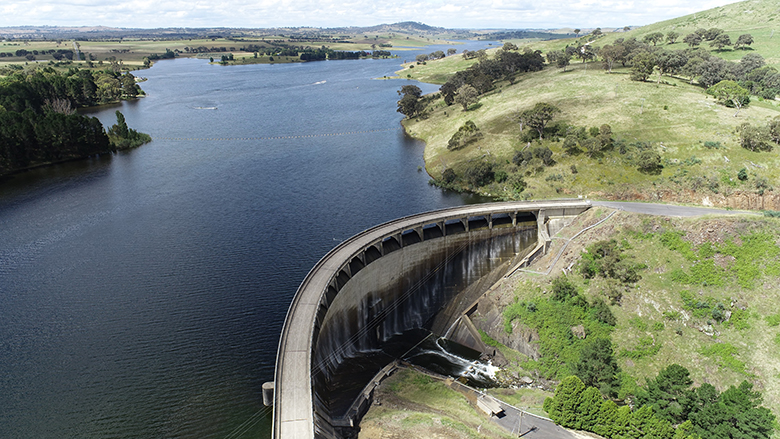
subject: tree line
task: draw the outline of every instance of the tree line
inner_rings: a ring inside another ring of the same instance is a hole
[[[731,386],[722,393],[708,382],[693,388],[688,369],[676,364],[663,368],[654,379],[649,379],[645,388],[640,388],[633,405],[619,405],[611,399],[603,397],[596,387],[588,386],[575,374],[566,378],[557,386],[554,396],[545,400],[544,407],[554,422],[565,427],[592,432],[607,438],[622,439],[732,439],[736,438],[755,439],[769,439],[774,431],[775,417],[769,409],[761,406],[763,398],[760,392],[753,390],[753,385],[746,380],[737,386]]]
[[[147,142],[150,138],[127,128],[123,118],[118,114],[118,126],[109,136],[98,119],[77,114],[75,109],[134,97],[141,93],[132,75],[117,73],[110,70],[95,72],[87,70],[72,69],[65,73],[59,73],[50,68],[28,72],[18,72],[0,80],[0,175],[40,165],[105,153]]]

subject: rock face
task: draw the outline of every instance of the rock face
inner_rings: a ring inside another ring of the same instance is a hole
[[[571,328],[571,331],[574,336],[580,339],[585,339],[586,337],[586,333],[585,329],[583,325],[578,325]]]
[[[538,360],[541,356],[538,346],[539,335],[535,330],[528,328],[516,321],[512,325],[512,332],[508,334],[505,330],[503,316],[497,305],[486,296],[479,303],[477,312],[471,315],[471,319],[476,327],[484,332],[497,341],[529,357],[534,360]]]

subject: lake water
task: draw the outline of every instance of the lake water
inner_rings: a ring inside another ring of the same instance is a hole
[[[150,134],[154,141],[133,151],[31,171],[0,183],[0,438],[229,438],[270,436],[270,413],[262,406],[261,383],[272,380],[279,333],[289,304],[298,285],[317,260],[340,241],[368,227],[408,214],[484,200],[443,192],[427,184],[429,177],[420,169],[424,144],[407,137],[400,128],[401,115],[396,112],[397,90],[408,81],[372,79],[393,74],[402,60],[443,48],[431,46],[420,51],[401,52],[402,59],[322,62],[299,64],[219,66],[195,59],[164,61],[136,74],[149,79],[141,85],[149,97],[94,112],[107,127],[115,122],[114,111],[120,108],[131,127]],[[486,42],[456,46],[457,50],[485,48]],[[425,93],[439,87],[419,83]]]

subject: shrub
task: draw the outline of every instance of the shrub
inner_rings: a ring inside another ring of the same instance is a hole
[[[461,148],[480,139],[483,135],[477,126],[471,121],[466,121],[449,140],[447,147],[449,150],[453,150]]]
[[[451,168],[446,168],[442,173],[441,179],[443,183],[447,184],[451,184],[452,183],[456,180],[457,176],[453,169]]]
[[[487,162],[479,161],[468,166],[465,171],[464,175],[469,184],[475,187],[485,186],[493,181],[495,175],[493,169],[493,164]]]
[[[554,279],[552,283],[552,293],[553,291],[552,299],[561,302],[563,302],[570,298],[578,295],[579,293],[576,287],[567,277],[562,275]]]

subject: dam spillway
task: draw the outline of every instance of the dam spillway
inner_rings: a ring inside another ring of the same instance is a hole
[[[591,205],[586,200],[494,203],[453,208],[404,217],[367,230],[340,244],[319,261],[303,281],[290,307],[280,340],[274,385],[274,438],[346,438],[359,417],[351,404],[376,373],[432,331],[441,334],[461,312],[503,274],[528,244],[536,241],[545,249],[550,235]]]

